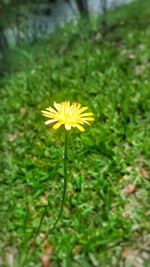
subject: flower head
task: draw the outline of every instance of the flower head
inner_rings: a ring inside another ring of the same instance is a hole
[[[53,123],[55,123],[53,127],[54,129],[58,129],[61,125],[64,125],[66,130],[71,130],[71,127],[75,127],[79,129],[79,130],[83,132],[84,130],[83,126],[81,126],[85,123],[90,125],[89,121],[94,121],[93,114],[94,113],[88,112],[83,112],[85,111],[89,108],[85,107],[81,107],[81,104],[77,103],[72,103],[72,104],[68,101],[64,101],[66,102],[58,103],[54,102],[54,108],[50,107],[46,108],[46,110],[42,111],[42,115],[46,117],[51,118],[44,123],[47,125]]]

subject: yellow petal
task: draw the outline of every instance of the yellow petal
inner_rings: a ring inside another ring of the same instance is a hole
[[[75,124],[75,128],[76,127],[82,132],[86,130],[80,125],[78,124]]]
[[[54,106],[58,112],[59,111],[61,110],[61,104],[54,102]]]
[[[81,119],[84,121],[88,121],[86,120],[90,121],[94,121],[94,118],[90,117],[86,117]]]
[[[88,107],[81,107],[83,108],[79,109],[77,113],[80,114],[84,112],[84,111],[88,109]]]
[[[71,126],[67,124],[65,124],[66,131],[67,130],[71,130]]]
[[[54,108],[50,107],[50,106],[43,111],[42,110],[42,115],[49,118],[45,123],[46,125],[50,124],[54,122],[55,123],[53,127],[54,129],[58,129],[61,125],[64,125],[66,130],[71,130],[72,127],[75,127],[82,131],[83,133],[84,129],[81,125],[86,124],[90,125],[90,121],[94,121],[93,114],[92,112],[84,112],[89,108],[85,107],[81,107],[81,104],[77,103],[72,103],[71,105],[70,101],[63,101],[65,102],[58,103],[54,102]]]
[[[54,109],[50,107],[45,109],[48,110],[48,111],[53,113],[56,114],[57,114],[57,111]]]
[[[52,120],[48,120],[44,123],[47,125],[57,121],[56,119],[50,119]]]
[[[89,112],[90,113],[86,113],[80,114],[81,118],[83,116],[93,116],[93,113]]]
[[[59,128],[62,124],[62,122],[58,122],[53,126],[53,130],[54,128],[55,130]]]
[[[58,116],[56,115],[46,111],[44,112],[43,110],[42,115],[49,118],[56,118]]]
[[[90,123],[86,121],[84,121],[84,123],[90,125]]]

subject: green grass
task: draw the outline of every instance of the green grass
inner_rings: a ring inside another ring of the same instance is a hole
[[[0,119],[1,129],[1,156],[0,195],[1,222],[0,267],[8,266],[8,255],[14,256],[17,260],[24,257],[27,251],[29,262],[23,266],[41,266],[39,257],[43,252],[43,246],[38,246],[40,235],[34,241],[34,235],[44,210],[43,199],[48,201],[47,215],[41,228],[41,233],[45,234],[53,225],[58,215],[61,203],[63,186],[63,155],[64,135],[62,129],[55,131],[44,125],[44,119],[41,115],[41,110],[54,103],[53,101],[59,102],[64,100],[77,101],[86,106],[95,114],[95,122],[82,133],[77,130],[73,130],[70,135],[69,166],[69,179],[66,202],[62,218],[55,231],[47,240],[47,245],[53,247],[51,267],[93,267],[97,266],[108,267],[134,266],[146,267],[150,266],[150,245],[149,238],[150,226],[148,221],[150,197],[148,173],[150,173],[149,163],[150,151],[150,60],[149,56],[150,46],[149,1],[140,1],[124,7],[120,7],[109,13],[109,21],[111,29],[104,41],[98,31],[99,25],[93,22],[91,31],[88,26],[83,34],[77,24],[68,25],[51,36],[49,40],[38,42],[31,46],[25,45],[13,51],[9,55],[11,73],[1,80],[1,115]],[[130,185],[135,186],[135,193],[130,193]],[[22,243],[27,237],[28,245],[23,247]]]

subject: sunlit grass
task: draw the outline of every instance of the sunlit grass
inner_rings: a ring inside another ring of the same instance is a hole
[[[150,131],[150,77],[149,50],[150,28],[148,23],[150,11],[145,3],[142,8],[134,3],[135,10],[143,10],[136,13],[136,24],[134,19],[128,20],[131,15],[130,7],[123,7],[111,14],[111,22],[123,15],[122,19],[125,23],[115,29],[115,33],[109,32],[104,43],[97,32],[85,35],[79,34],[70,45],[69,41],[73,36],[68,31],[60,43],[58,37],[53,39],[46,44],[45,55],[43,51],[43,44],[39,44],[39,55],[35,54],[34,48],[23,48],[30,58],[31,65],[26,57],[21,70],[21,63],[19,72],[16,67],[18,62],[13,59],[14,72],[1,81],[1,146],[3,155],[0,160],[1,166],[0,190],[1,196],[1,258],[5,265],[7,252],[18,255],[21,242],[25,237],[29,240],[30,252],[34,251],[32,258],[28,266],[40,266],[39,257],[42,249],[35,246],[33,235],[39,225],[39,221],[44,209],[43,200],[48,201],[47,215],[41,228],[41,236],[53,225],[59,212],[63,187],[63,165],[61,161],[64,141],[60,129],[56,133],[48,127],[43,127],[43,120],[40,111],[55,101],[60,102],[66,99],[82,103],[83,106],[88,106],[95,115],[95,122],[88,130],[80,134],[74,128],[70,136],[68,184],[68,195],[61,223],[58,224],[55,234],[48,236],[47,245],[54,248],[52,266],[82,267],[95,266],[121,266],[122,260],[128,266],[130,260],[127,254],[127,248],[131,253],[135,262],[141,258],[143,267],[148,267],[150,263],[149,257],[145,254],[149,249],[148,235],[150,228],[148,221],[149,207],[149,159],[150,143],[149,139]],[[22,62],[24,57],[22,53],[17,56]],[[141,167],[146,172],[141,171]]]

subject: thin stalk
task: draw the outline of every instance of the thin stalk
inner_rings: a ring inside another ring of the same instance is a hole
[[[45,206],[44,209],[42,216],[40,220],[39,226],[38,227],[34,235],[34,239],[35,238],[39,235],[42,224],[46,214],[47,209],[46,211],[47,206]],[[31,252],[31,254],[28,253],[28,257],[25,258],[26,264],[29,262],[29,255],[31,259],[32,258],[34,254],[34,252]],[[17,266],[19,267],[22,265]],[[24,266],[23,264],[22,267]]]
[[[40,222],[37,230],[35,234],[35,237],[37,237],[40,231],[44,218],[46,214],[46,210],[47,206],[45,206],[44,209],[44,211],[40,220]]]
[[[66,197],[67,187],[67,163],[68,157],[67,159],[68,149],[68,131],[65,130],[65,138],[64,153],[64,184],[63,193],[61,206],[59,214],[57,219],[52,229],[52,231],[54,230],[61,217],[63,210],[64,205]]]
[[[50,233],[52,233],[56,227],[56,226],[60,219],[62,214],[64,205],[65,203],[67,188],[67,169],[68,155],[67,157],[68,153],[68,131],[65,130],[65,136],[64,153],[64,185],[62,199],[60,211],[57,219],[54,224],[52,228],[49,229],[46,235],[41,241],[39,245],[39,246],[46,240]],[[36,237],[39,234],[41,226],[43,222],[44,218],[46,214],[46,207],[45,207],[42,217],[40,221],[40,223],[36,233]],[[32,254],[33,256],[33,253]]]
[[[67,188],[67,171],[68,155],[68,138],[69,140],[68,136],[68,134],[69,136],[68,131],[65,130],[65,135],[64,152],[64,185],[62,199],[60,210],[57,218],[52,228],[50,228],[43,240],[40,243],[40,244],[44,242],[46,240],[50,233],[51,233],[55,230],[56,226],[60,219],[62,215],[63,209],[65,203]]]

